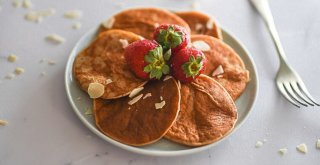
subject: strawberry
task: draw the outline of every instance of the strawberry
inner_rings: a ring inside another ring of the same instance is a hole
[[[195,48],[189,47],[182,49],[173,56],[171,58],[171,63],[172,75],[177,79],[184,83],[188,83],[192,81],[200,75],[204,70],[206,66],[207,61],[205,55],[199,50]]]
[[[167,53],[163,54],[163,50],[161,46],[157,42],[148,40],[140,40],[132,43],[125,48],[125,58],[128,64],[131,69],[135,74],[138,77],[146,80],[154,78],[159,79],[164,75],[169,73],[170,69],[166,62],[169,60],[171,53],[169,50]]]
[[[185,28],[182,27],[177,25],[166,24],[162,24],[156,28],[153,35],[154,35],[154,40],[155,40],[161,45],[162,45],[164,50],[166,51],[170,49],[172,49],[172,52],[177,52],[187,46],[190,42],[190,35]]]

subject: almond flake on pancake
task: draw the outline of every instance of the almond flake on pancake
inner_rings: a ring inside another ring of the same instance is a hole
[[[148,94],[144,94],[146,95],[142,98],[145,99],[152,96],[152,94],[150,93],[146,93]]]
[[[209,29],[213,29],[214,21],[214,20],[210,18],[207,22],[206,27]]]
[[[155,107],[156,109],[160,109],[164,107],[166,103],[164,100],[163,101],[159,103],[155,103]]]
[[[119,41],[122,45],[122,48],[125,48],[129,45],[128,40],[124,39],[119,39]]]
[[[194,41],[196,42],[192,42],[192,45],[196,48],[202,51],[209,51],[210,49],[210,47],[206,42],[202,41]]]
[[[142,98],[143,94],[141,94],[137,96],[128,102],[129,105],[133,105],[134,104],[140,100]]]
[[[154,26],[156,29],[159,25],[159,23],[155,23]]]
[[[129,95],[129,98],[131,98],[135,96],[139,93],[145,88],[143,87],[139,87],[134,89],[133,89]]]
[[[144,37],[140,36],[139,37],[140,40],[146,39]]]
[[[107,79],[106,81],[106,85],[111,83],[114,82],[110,79]]]
[[[177,79],[178,88],[181,89],[181,82],[178,80]]]
[[[111,18],[103,22],[102,23],[103,26],[108,29],[111,29],[115,21],[115,19],[116,18],[112,17]]]
[[[1,120],[0,118],[0,125],[4,126],[8,124],[8,122],[4,120]]]
[[[64,13],[64,17],[70,19],[77,19],[82,17],[82,11],[78,10],[71,10],[69,11],[68,11]]]
[[[163,97],[161,95],[160,98],[161,102],[163,99]]]
[[[162,80],[165,81],[169,79],[174,77],[168,75]]]
[[[212,77],[220,75],[224,73],[224,69],[223,69],[222,65],[219,65],[212,73]]]
[[[91,99],[92,98],[97,98],[101,97],[104,93],[104,85],[94,82],[96,83],[90,83],[88,89],[88,93]]]
[[[65,38],[64,38],[61,36],[57,34],[51,34],[47,36],[46,39],[51,42],[53,43],[60,44],[65,42]]]
[[[195,25],[195,29],[196,31],[200,31],[203,27],[203,25],[199,23],[196,23]]]

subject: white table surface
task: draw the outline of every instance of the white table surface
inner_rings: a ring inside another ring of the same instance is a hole
[[[198,0],[198,9],[214,16],[220,22],[222,26],[230,31],[241,40],[251,53],[257,67],[260,81],[259,94],[254,110],[244,124],[226,140],[211,149],[191,155],[175,157],[155,157],[141,155],[129,152],[114,146],[96,136],[82,124],[73,111],[67,99],[64,86],[64,71],[67,58],[69,53],[76,42],[86,31],[111,15],[125,8],[141,6],[154,6],[177,10],[190,10],[192,5],[196,1],[186,0],[151,0],[147,2],[142,0],[130,1],[93,0],[89,1],[71,0],[56,1],[42,0],[32,0],[34,6],[32,10],[55,8],[56,14],[47,18],[40,24],[24,21],[24,15],[29,10],[22,8],[13,8],[11,0],[1,0],[0,20],[0,118],[9,121],[8,126],[0,126],[0,165],[41,164],[55,165],[60,164],[76,165],[85,164],[142,164],[146,165],[153,164],[244,164],[248,165],[265,164],[302,164],[315,165],[320,163],[320,150],[315,147],[316,140],[320,137],[320,107],[297,109],[284,99],[277,90],[274,82],[274,78],[279,65],[276,53],[270,38],[262,21],[247,0]],[[290,63],[300,74],[314,97],[320,99],[320,68],[319,64],[320,50],[320,1],[312,0],[271,0],[271,6],[279,33]],[[70,27],[76,21],[63,18],[63,12],[77,8],[83,12],[83,17],[78,20],[83,26],[78,30],[74,30]],[[45,37],[52,33],[57,33],[67,38],[65,44],[57,45],[46,42]],[[6,74],[12,72],[17,67],[25,67],[25,73],[11,80],[4,79]],[[306,143],[309,151],[306,155],[296,151],[295,147],[301,143]],[[6,61],[6,57],[13,52],[20,58],[13,64]],[[57,61],[56,65],[50,67],[46,62],[38,63],[42,58]],[[255,148],[256,141],[265,139],[268,141],[260,148]],[[288,148],[288,153],[282,157],[278,152],[279,148]],[[46,72],[46,76],[40,77],[41,72]]]

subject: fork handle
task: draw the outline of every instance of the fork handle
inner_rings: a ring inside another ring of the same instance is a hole
[[[286,56],[281,43],[280,40],[278,33],[276,29],[272,14],[269,6],[268,0],[251,0],[252,3],[255,7],[262,17],[267,26],[269,31],[271,35],[275,46],[278,53],[279,57],[281,63],[286,63]]]

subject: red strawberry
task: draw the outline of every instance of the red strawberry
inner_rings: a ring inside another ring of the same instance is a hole
[[[174,77],[184,83],[187,83],[192,81],[200,75],[204,70],[206,66],[207,61],[205,55],[199,50],[195,48],[189,47],[182,49],[171,58],[171,61],[172,73]]]
[[[154,34],[154,40],[155,40],[161,45],[162,45],[164,50],[166,51],[170,49],[172,49],[172,52],[177,52],[187,46],[190,42],[190,35],[185,28],[182,27],[177,25],[169,24],[162,24],[155,29]]]
[[[162,48],[157,42],[148,40],[140,40],[132,43],[125,48],[125,57],[127,62],[131,69],[136,75],[138,77],[146,80],[154,78],[159,79],[164,75],[169,73],[171,68],[165,63],[169,60],[171,53],[170,51],[164,54]]]

